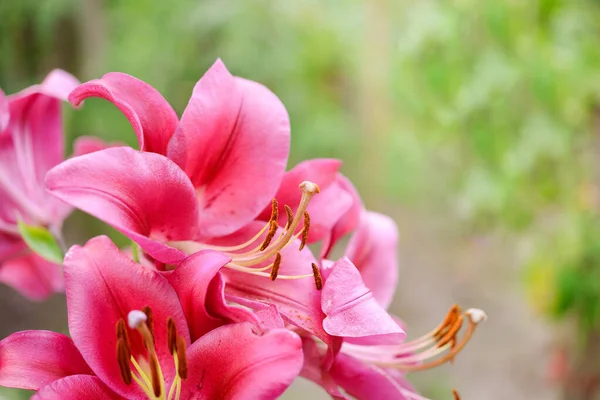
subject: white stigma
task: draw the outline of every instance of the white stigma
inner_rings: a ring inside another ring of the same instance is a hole
[[[143,312],[139,310],[133,310],[128,313],[128,324],[131,329],[135,329],[139,327],[142,323],[147,321],[147,315]]]
[[[318,185],[317,184],[310,181],[303,181],[299,186],[301,189],[307,192],[312,194],[319,193],[320,190]]]
[[[468,309],[465,313],[471,320],[474,324],[478,324],[485,321],[487,319],[487,315],[483,310],[474,308],[470,308],[472,309]]]

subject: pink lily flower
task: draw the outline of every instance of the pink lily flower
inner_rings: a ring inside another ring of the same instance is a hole
[[[308,243],[324,238],[351,206],[352,198],[343,185],[338,183],[339,162],[335,160],[313,160],[308,168],[303,164],[285,174],[290,138],[289,118],[283,105],[273,93],[260,84],[232,76],[219,59],[196,84],[189,103],[180,120],[165,99],[147,83],[122,73],[109,73],[101,79],[84,83],[72,92],[69,99],[75,105],[92,96],[101,97],[114,103],[130,121],[138,138],[142,154],[126,148],[108,149],[70,160],[50,171],[46,180],[49,191],[60,199],[105,221],[138,243],[147,253],[160,262],[174,264],[185,258],[186,253],[167,245],[170,242],[192,240],[205,243],[214,238],[232,234],[256,219],[269,204],[276,192],[296,210],[286,240],[298,233]],[[298,191],[298,183],[308,179],[308,175],[316,175],[312,178],[323,190],[328,207],[309,207],[309,202],[319,186],[309,185]],[[277,225],[267,221],[265,230],[274,231]],[[315,230],[309,235],[310,214]],[[281,204],[281,221],[287,220]]]
[[[326,346],[317,341],[304,338],[305,364],[301,375],[319,384],[335,399],[348,399],[340,390],[360,400],[398,399],[413,400],[426,400],[416,392],[404,377],[405,373],[433,368],[453,360],[469,341],[478,326],[486,317],[482,310],[470,309],[463,313],[458,306],[453,306],[442,323],[429,333],[408,342],[384,340],[379,336],[345,337],[332,364],[323,361],[330,358]],[[324,260],[322,272],[325,283],[322,293],[321,304],[324,312],[341,297],[362,298],[355,293],[369,293],[383,309],[387,309],[391,302],[398,282],[398,230],[394,220],[381,214],[365,211],[362,215],[360,224],[346,248],[346,256],[356,264],[355,269],[335,269],[331,261]],[[353,274],[362,276],[364,287],[357,286],[358,279],[352,279]],[[466,327],[461,338],[459,334],[466,321]],[[345,282],[355,282],[350,290]],[[362,314],[368,314],[366,310],[356,309]],[[350,326],[339,324],[346,329]]]
[[[64,265],[70,337],[49,331],[28,331],[16,333],[0,341],[0,386],[36,390],[35,400],[74,399],[177,399],[273,399],[280,395],[298,374],[303,362],[300,337],[286,329],[263,330],[252,323],[229,324],[199,335],[204,319],[187,320],[185,309],[194,308],[202,315],[204,305],[197,302],[193,293],[183,290],[178,292],[160,272],[136,263],[122,253],[105,237],[96,237],[82,247],[74,246],[66,256]],[[209,269],[224,262],[221,253],[206,252],[194,256],[197,262],[208,265]]]
[[[71,211],[71,207],[46,192],[44,180],[46,172],[64,160],[64,141],[61,114],[61,101],[66,100],[68,95],[79,83],[74,77],[62,70],[53,70],[41,84],[32,86],[12,95],[6,96],[0,90],[0,281],[13,287],[22,294],[32,299],[40,300],[48,296],[53,292],[63,290],[62,274],[58,266],[47,261],[29,251],[19,234],[17,224],[19,220],[31,225],[43,226],[54,232],[59,232],[62,222]]]

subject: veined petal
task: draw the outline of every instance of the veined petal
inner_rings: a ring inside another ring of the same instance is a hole
[[[405,333],[402,329],[377,302],[370,291],[364,284],[358,271],[346,256],[333,264],[323,287],[321,303],[323,312],[327,315],[323,322],[323,327],[328,334],[345,338],[348,341],[363,344],[397,344],[405,338]]]
[[[165,155],[169,140],[177,128],[178,120],[176,113],[160,93],[150,85],[130,75],[117,72],[105,74],[101,79],[92,80],[78,86],[69,96],[69,101],[76,106],[80,105],[87,97],[98,97],[108,100],[117,106],[130,122],[137,136],[140,147],[140,150]]]
[[[92,372],[69,337],[65,335],[48,331],[23,331],[15,333],[0,341],[0,386],[32,390],[38,390],[42,387],[64,377],[79,374],[92,374]]]
[[[98,377],[87,375],[74,375],[56,381],[44,387],[30,399],[35,400],[79,400],[83,399],[88,400],[122,400],[122,398],[105,385]]]
[[[165,157],[157,154],[141,152],[127,147],[118,147],[99,151],[65,161],[47,174],[46,182],[50,193],[62,200],[108,223],[136,242],[155,259],[167,263],[176,263],[185,257],[184,253],[161,243],[166,241],[192,239],[196,228],[198,207],[194,191],[188,178],[178,166]]]
[[[231,260],[230,258],[219,252],[207,250],[193,254],[180,263],[174,271],[166,274],[168,280],[175,290],[180,301],[189,326],[190,331],[191,341],[193,342],[208,332],[215,328],[224,324],[224,321],[209,314],[207,310],[207,298],[211,297],[208,293],[210,284],[213,279],[220,269]]]
[[[20,293],[30,299],[39,301],[45,299],[55,292],[64,292],[63,274],[60,266],[49,262],[28,250],[24,250],[24,255],[12,257],[1,263],[0,268],[0,282],[8,285],[12,287]]]
[[[346,256],[352,261],[359,271],[366,286],[372,291],[374,296],[381,306],[387,309],[392,301],[398,281],[398,230],[394,221],[385,215],[368,211],[363,214],[359,227],[351,239],[346,250]]]
[[[230,234],[254,219],[273,196],[284,173],[289,152],[290,134],[289,118],[283,104],[271,91],[257,83],[233,77],[219,59],[198,82],[176,132],[169,146],[169,157],[179,164],[188,175],[197,191],[200,204],[200,234],[204,237],[212,237]]]
[[[128,386],[123,383],[115,354],[116,342],[115,325],[121,319],[126,320],[130,310],[140,310],[147,306],[151,307],[154,317],[154,333],[157,355],[162,368],[167,386],[172,382],[175,373],[171,355],[167,346],[167,319],[172,318],[179,334],[189,345],[189,334],[184,314],[176,294],[166,279],[157,271],[134,262],[126,256],[105,236],[99,236],[87,242],[86,246],[73,246],[66,256],[64,266],[68,313],[69,330],[75,344],[90,367],[99,378],[119,394],[127,398],[133,398],[143,393],[137,384]],[[140,335],[129,334],[133,356],[146,354]]]
[[[323,244],[321,250],[320,258],[323,259],[327,257],[335,244],[345,235],[353,231],[359,223],[361,215],[364,210],[364,206],[357,190],[347,177],[338,173],[335,184],[351,197],[351,206],[339,217],[330,231],[330,233],[323,238]]]
[[[238,400],[261,400],[276,399],[291,383],[298,374],[302,366],[303,360],[301,340],[295,333],[285,329],[274,329],[263,334],[255,331],[252,323],[241,323],[223,326],[212,331],[194,343],[188,350],[187,354],[190,375],[183,383],[181,398],[209,399]]]

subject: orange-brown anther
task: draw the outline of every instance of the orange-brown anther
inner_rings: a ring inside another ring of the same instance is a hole
[[[439,339],[438,346],[439,347],[441,347],[452,341],[453,338],[456,338],[456,335],[462,326],[462,325],[464,318],[463,316],[459,314],[453,324],[447,331],[443,337]]]
[[[178,374],[182,379],[186,379],[188,375],[188,371],[186,353],[186,347],[184,339],[181,337],[177,337],[177,358],[178,364],[177,368],[178,370]]]
[[[155,354],[150,354],[149,361],[148,359],[150,369],[151,377],[152,388],[154,393],[156,397],[160,397],[161,393],[161,382],[162,380],[159,373],[159,367],[158,360]]]
[[[131,351],[131,349],[129,339],[124,320],[120,319],[117,323],[116,328],[116,334],[118,339],[123,339],[129,351]]]
[[[278,221],[279,217],[279,213],[278,204],[277,200],[274,198],[272,200],[272,207],[270,221]]]
[[[277,278],[281,262],[281,254],[278,252],[273,263],[273,267],[272,267],[270,275],[270,279],[273,281]]]
[[[124,338],[120,337],[117,342],[117,359],[121,376],[125,384],[129,385],[132,381],[132,373],[129,364],[131,355],[129,347]]]
[[[146,314],[147,318],[146,324],[151,335],[153,344],[155,343],[154,328],[153,319],[153,315],[152,311],[148,305],[141,310]]]
[[[177,331],[175,325],[175,324],[172,318],[169,318],[167,322],[168,334],[167,341],[168,339],[168,347],[170,354],[174,354],[177,348],[176,342],[177,338]]]
[[[292,222],[294,218],[294,214],[291,208],[291,207],[286,204],[285,206],[284,204],[284,208],[286,212],[287,218],[287,227],[291,226]]]
[[[323,286],[323,282],[319,267],[314,263],[312,263],[312,267],[315,283],[317,290],[321,290]]]
[[[310,217],[307,211],[305,211],[304,214],[304,227],[302,233],[301,239],[301,243],[299,249],[300,250],[301,250],[305,247],[308,237],[310,226]]]
[[[433,336],[438,340],[445,335],[446,332],[449,328],[453,324],[457,317],[457,315],[461,315],[461,311],[458,305],[454,304],[450,309],[446,316],[444,320],[435,330]]]
[[[453,390],[452,392],[454,399],[455,400],[460,400],[460,396],[458,392],[456,391],[458,390]]]
[[[271,220],[269,230],[265,239],[261,245],[259,249],[261,251],[265,250],[269,245],[271,241],[275,235],[276,231],[277,231],[278,225],[277,221]]]

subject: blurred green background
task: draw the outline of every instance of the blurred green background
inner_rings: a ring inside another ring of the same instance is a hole
[[[127,72],[154,85],[181,114],[198,79],[216,58],[222,58],[232,73],[263,83],[279,96],[289,111],[292,123],[291,166],[304,158],[337,157],[344,161],[343,171],[355,181],[369,208],[392,214],[401,230],[401,279],[393,310],[408,322],[410,336],[418,336],[436,323],[452,302],[487,309],[490,320],[453,366],[413,377],[425,395],[449,400],[451,388],[457,387],[465,399],[593,399],[600,376],[600,101],[600,0],[332,0],[328,1],[224,0],[137,1],[101,0],[0,0],[0,85],[8,94],[38,81],[54,67],[64,68],[84,81],[111,71]],[[90,134],[134,144],[136,140],[126,119],[108,102],[92,99],[79,111],[65,107],[68,147],[77,135]],[[22,328],[66,329],[61,295],[44,304],[30,304],[3,287],[0,338]],[[106,228],[77,212],[66,222],[70,240],[80,242]],[[328,398],[309,384],[299,384],[286,393],[287,398]]]

